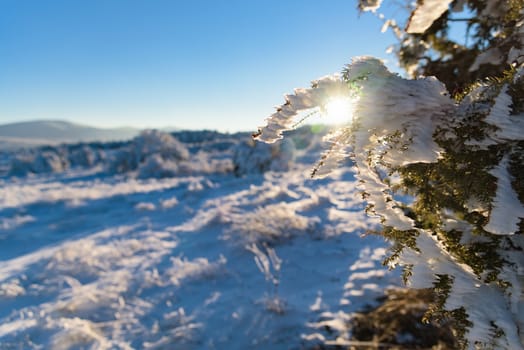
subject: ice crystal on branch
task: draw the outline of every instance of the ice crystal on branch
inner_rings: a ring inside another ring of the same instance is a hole
[[[269,143],[273,143],[282,138],[282,132],[294,129],[300,122],[298,118],[299,113],[303,111],[311,110],[318,107],[325,108],[330,98],[347,95],[349,91],[348,87],[339,75],[331,75],[312,82],[311,88],[307,89],[296,89],[293,94],[285,96],[285,103],[277,108],[277,111],[267,119],[267,125],[253,135],[257,139]]]

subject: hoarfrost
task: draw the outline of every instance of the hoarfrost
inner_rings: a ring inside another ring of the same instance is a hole
[[[520,219],[524,218],[524,208],[512,186],[512,177],[508,170],[509,162],[507,157],[504,157],[496,168],[489,172],[497,178],[497,190],[493,202],[488,224],[483,228],[492,233],[502,235],[511,235],[518,232]]]
[[[419,3],[418,2],[416,9],[412,13],[407,26],[406,32],[411,34],[420,33],[424,33],[433,23],[436,20],[445,12],[447,11],[452,0],[425,0]]]

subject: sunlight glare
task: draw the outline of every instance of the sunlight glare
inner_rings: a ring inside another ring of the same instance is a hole
[[[326,104],[324,112],[322,114],[322,119],[326,124],[336,125],[347,124],[351,122],[355,105],[355,100],[345,97],[337,97],[333,98]]]

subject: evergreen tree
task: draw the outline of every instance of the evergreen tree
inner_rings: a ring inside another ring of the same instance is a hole
[[[325,176],[348,156],[354,161],[370,214],[381,216],[384,227],[381,233],[393,243],[391,253],[386,261],[389,266],[402,265],[406,282],[414,288],[433,288],[437,299],[426,317],[435,319],[454,318],[464,348],[524,349],[524,65],[524,13],[522,0],[423,0],[414,6],[403,30],[391,20],[385,22],[396,30],[400,41],[397,51],[400,63],[414,76],[428,76],[410,80],[391,74],[379,60],[367,57],[357,58],[338,75],[325,77],[313,82],[310,89],[296,89],[267,121],[267,125],[254,135],[259,140],[271,143],[282,138],[283,132],[296,126],[302,112],[315,108],[324,112],[336,97],[351,101],[353,107],[345,124],[336,128],[327,138],[330,145],[313,171],[313,176]],[[456,19],[452,13],[462,6],[468,7],[469,45],[460,45],[448,38],[447,33]],[[359,9],[377,11],[380,0],[361,0]]]

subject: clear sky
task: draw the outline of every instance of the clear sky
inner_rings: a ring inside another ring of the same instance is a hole
[[[339,71],[352,56],[369,55],[386,58],[385,49],[396,41],[391,34],[380,33],[381,21],[369,14],[359,16],[354,0],[44,0],[0,0],[0,124],[37,119],[57,119],[103,127],[125,126],[146,127],[175,127],[187,129],[215,129],[223,131],[254,130],[273,112],[275,106],[283,102],[283,94],[292,92],[293,87],[308,87],[310,80]]]

